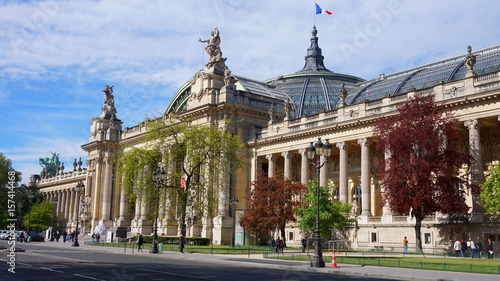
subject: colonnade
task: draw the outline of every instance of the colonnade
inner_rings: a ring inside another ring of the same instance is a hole
[[[46,200],[52,203],[55,198],[57,198],[57,204],[55,205],[55,209],[58,222],[70,226],[74,223],[76,223],[76,218],[78,211],[78,195],[75,188],[66,188],[54,191],[42,192]],[[80,199],[84,198],[85,194],[82,194]]]
[[[331,153],[338,155],[338,174],[331,178],[326,164],[321,168],[319,181],[321,186],[325,186],[328,180],[338,183],[339,196],[338,199],[343,202],[350,203],[354,201],[354,192],[349,192],[349,177],[359,179],[361,187],[361,213],[360,211],[361,222],[364,222],[363,217],[375,216],[376,212],[372,205],[376,202],[372,197],[376,195],[375,186],[372,182],[371,165],[371,161],[370,157],[375,147],[373,139],[369,137],[364,137],[356,140],[336,142],[335,145],[338,149],[336,153]],[[306,149],[302,148],[295,150],[288,150],[259,155],[265,157],[268,161],[268,176],[273,177],[276,173],[277,160],[279,156],[283,157],[283,173],[285,178],[290,179],[294,163],[291,161],[293,154],[301,154],[300,169],[300,182],[304,184],[314,176],[310,175],[310,164],[306,154]],[[483,180],[483,169],[481,155],[481,147],[480,130],[482,123],[476,118],[463,122],[468,131],[469,152],[472,159],[470,167],[471,175],[471,182],[477,185],[481,184]],[[349,170],[349,153],[356,150],[352,148],[354,144],[360,145],[361,155],[360,165],[361,169],[358,177]],[[388,217],[383,222],[392,222],[392,212],[386,203],[378,213]],[[480,212],[480,206],[476,198],[472,198],[472,212]],[[386,151],[383,157],[388,158],[392,157],[390,151]],[[264,161],[258,160],[252,163],[259,165]],[[322,155],[320,161],[324,163],[325,159]],[[348,198],[350,194],[352,198]],[[498,118],[500,122],[500,115]]]

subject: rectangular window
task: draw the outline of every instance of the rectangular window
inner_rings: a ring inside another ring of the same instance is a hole
[[[429,233],[425,233],[425,244],[431,244],[431,234]]]
[[[489,235],[489,239],[493,242],[497,241],[496,240],[495,237],[496,239],[496,235]]]
[[[377,233],[371,233],[371,242],[373,243],[377,242]]]
[[[293,241],[293,240],[294,234],[293,236],[294,233],[293,232],[289,232],[289,241]]]

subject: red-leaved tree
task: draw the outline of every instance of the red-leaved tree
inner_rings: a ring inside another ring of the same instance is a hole
[[[460,175],[459,170],[463,164],[468,164],[470,159],[468,155],[458,151],[456,147],[459,137],[456,127],[457,121],[450,112],[444,111],[444,107],[434,104],[434,95],[416,96],[405,103],[398,106],[399,114],[388,117],[382,117],[376,125],[375,133],[381,137],[377,144],[377,150],[389,156],[379,162],[379,177],[384,190],[383,197],[393,211],[405,215],[410,215],[416,219],[415,229],[417,253],[422,251],[421,234],[421,222],[427,216],[435,212],[446,214],[463,212],[467,210],[465,200],[466,190],[471,189],[474,195],[478,193],[478,187],[470,185],[467,175]]]
[[[304,185],[283,179],[283,176],[278,175],[270,179],[264,171],[259,171],[257,180],[252,183],[253,188],[247,189],[247,198],[248,206],[245,215],[240,218],[240,224],[245,230],[255,232],[260,234],[270,232],[277,229],[281,231],[282,237],[285,237],[285,225],[289,222],[296,222],[296,217],[293,212],[302,205],[301,195],[305,190]]]

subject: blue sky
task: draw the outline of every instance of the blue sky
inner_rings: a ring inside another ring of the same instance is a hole
[[[324,14],[315,16],[314,0],[245,1],[239,0],[203,1],[186,0],[179,1],[0,1],[0,123],[0,151],[13,160],[14,168],[22,172],[24,184],[31,174],[40,172],[37,158],[50,156],[50,151],[58,153],[68,169],[75,158],[81,157],[85,163],[86,153],[79,147],[88,141],[91,118],[99,115],[102,106],[104,85],[114,85],[115,105],[124,127],[131,127],[156,111],[164,111],[177,91],[207,60],[203,45],[198,39],[207,39],[215,26],[219,28],[222,40],[221,49],[233,74],[263,80],[300,70],[303,66],[312,26],[316,24],[326,67],[333,71],[370,79],[375,78],[381,72],[388,74],[453,56],[465,54],[468,44],[475,50],[500,44],[500,1],[397,1],[326,1],[315,1],[324,9],[334,13],[330,16]]]

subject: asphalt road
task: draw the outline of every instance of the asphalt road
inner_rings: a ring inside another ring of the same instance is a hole
[[[228,280],[232,281],[257,280],[347,280],[351,281],[358,280],[366,281],[371,280],[395,280],[393,279],[371,278],[357,276],[341,275],[306,271],[301,269],[304,265],[291,262],[295,266],[293,270],[269,266],[270,262],[265,262],[265,267],[255,263],[249,263],[242,259],[233,259],[227,262],[215,262],[185,259],[167,258],[160,258],[153,256],[109,253],[89,251],[78,248],[66,248],[27,244],[18,244],[27,251],[16,253],[16,266],[14,274],[7,271],[9,267],[6,262],[8,252],[2,252],[0,259],[3,264],[0,268],[0,280],[149,280]]]

